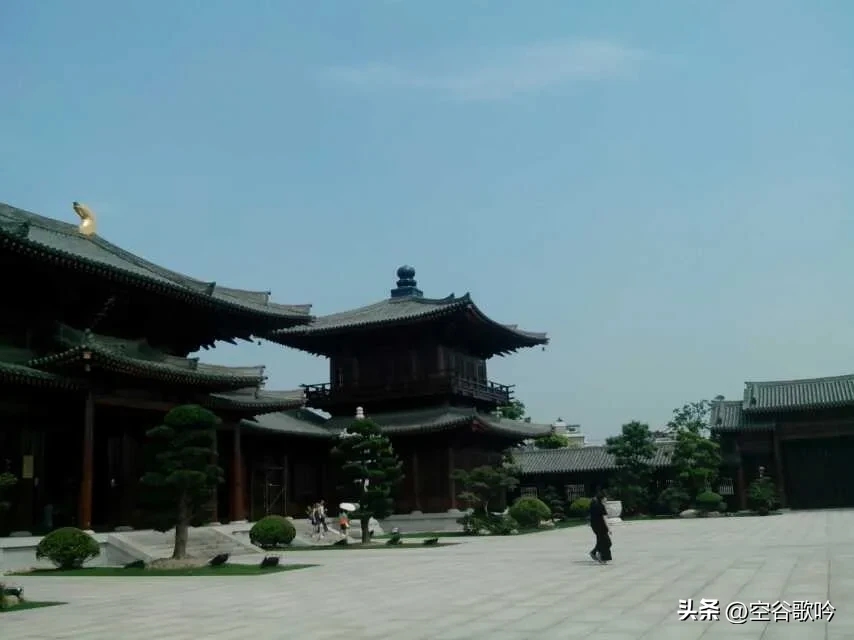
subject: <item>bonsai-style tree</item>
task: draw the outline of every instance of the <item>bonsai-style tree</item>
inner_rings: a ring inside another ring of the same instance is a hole
[[[148,441],[146,445],[149,469],[142,478],[142,483],[146,488],[152,503],[156,505],[158,520],[156,527],[160,532],[175,528],[175,543],[172,557],[179,560],[186,557],[189,527],[193,521],[206,507],[210,501],[212,492],[223,479],[223,472],[216,462],[216,426],[219,420],[212,412],[198,405],[182,405],[171,410],[165,417],[163,424],[147,431]]]
[[[647,503],[651,472],[651,461],[655,452],[654,440],[648,425],[637,421],[633,421],[623,425],[621,435],[609,438],[606,442],[607,452],[614,457],[617,470],[615,488],[617,494],[622,501],[624,513],[630,514],[635,513]]]
[[[477,467],[468,471],[460,469],[456,470],[451,474],[451,478],[460,484],[462,491],[458,496],[461,502],[474,511],[476,515],[488,518],[490,501],[499,499],[517,487],[519,483],[518,477],[521,472],[512,459],[512,455],[509,451],[504,454],[501,464],[495,465],[485,465]]]
[[[369,526],[371,517],[379,519],[386,517],[393,512],[392,490],[403,479],[402,464],[395,453],[389,439],[374,422],[366,418],[360,408],[354,421],[339,437],[333,452],[333,457],[340,461],[345,483],[341,488],[342,494],[352,500],[358,507],[352,516],[361,523],[361,539],[363,544],[369,542]]]
[[[545,490],[542,500],[550,507],[552,514],[552,519],[556,521],[561,521],[565,519],[565,501],[561,496],[556,487],[550,485]]]

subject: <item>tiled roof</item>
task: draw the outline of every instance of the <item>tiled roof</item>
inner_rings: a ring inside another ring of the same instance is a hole
[[[375,422],[386,435],[408,435],[449,430],[467,424],[477,424],[480,429],[511,437],[530,438],[548,434],[551,426],[504,419],[487,414],[478,413],[475,409],[446,406],[440,407],[402,412],[392,412],[376,414],[368,414],[368,418]],[[354,419],[349,417],[338,417],[330,420],[328,426],[332,430],[339,432],[348,426]]]
[[[726,431],[739,430],[744,424],[744,420],[743,405],[742,401],[728,401],[723,400],[711,402],[709,425],[712,430],[719,431]]]
[[[263,366],[237,367],[203,364],[195,358],[182,358],[164,354],[152,348],[144,340],[134,341],[98,335],[64,326],[60,326],[57,332],[57,342],[62,350],[53,354],[34,358],[25,363],[28,367],[55,372],[79,369],[81,365],[99,368],[112,373],[150,380],[164,381],[172,384],[197,385],[226,390],[260,386],[265,379]]]
[[[390,326],[422,322],[449,316],[462,320],[460,327],[468,327],[474,336],[479,335],[490,342],[490,353],[508,353],[520,348],[548,344],[547,334],[521,330],[515,325],[498,323],[487,316],[475,305],[468,293],[460,297],[453,295],[437,299],[424,297],[412,278],[415,270],[410,267],[402,267],[407,278],[398,281],[398,288],[391,291],[391,297],[356,309],[319,317],[308,324],[274,331],[267,336],[271,341],[316,353],[324,353],[323,337],[363,329],[376,329]]]
[[[0,247],[6,250],[40,254],[71,268],[80,268],[88,271],[97,270],[106,275],[118,276],[190,298],[213,302],[223,306],[250,311],[265,316],[304,322],[309,320],[310,305],[283,305],[270,302],[270,292],[245,290],[223,287],[214,282],[204,282],[163,268],[126,251],[96,235],[86,236],[80,233],[75,225],[48,218],[4,204],[0,202]]]
[[[783,381],[746,382],[745,386],[743,407],[745,412],[799,410],[854,405],[854,375]]]
[[[525,450],[515,451],[513,455],[514,460],[521,470],[523,476],[530,475],[564,473],[606,471],[616,468],[614,457],[607,453],[606,446],[587,446],[583,447],[539,450]],[[657,444],[655,454],[651,462],[654,467],[662,467],[669,466],[673,450],[673,444]]]
[[[7,384],[22,384],[28,386],[33,386],[46,387],[58,389],[77,389],[81,387],[79,383],[73,379],[64,377],[47,372],[31,368],[21,364],[0,361],[0,383]]]
[[[245,389],[209,394],[207,404],[213,408],[222,410],[235,409],[246,411],[253,411],[252,415],[260,415],[268,413],[284,411],[300,407],[304,404],[305,396],[303,389],[279,391],[273,391],[252,387]]]
[[[330,440],[334,438],[336,433],[325,427],[326,419],[305,408],[281,412],[267,413],[263,415],[257,415],[253,419],[240,421],[241,427],[281,435],[326,439]]]
[[[439,432],[470,425],[483,430],[519,440],[547,434],[551,426],[503,419],[479,413],[472,409],[445,406],[404,412],[370,413],[366,416],[376,423],[384,434],[391,436],[400,436]],[[256,416],[249,426],[283,434],[334,438],[353,422],[354,418],[349,416],[339,416],[326,420],[310,410],[302,410],[271,413]]]

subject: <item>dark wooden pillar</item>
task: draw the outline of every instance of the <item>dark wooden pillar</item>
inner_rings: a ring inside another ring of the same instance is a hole
[[[241,442],[241,431],[239,423],[235,423],[233,429],[233,439],[232,479],[231,522],[242,521],[246,519],[246,513],[244,504],[244,475]]]
[[[774,458],[775,480],[781,508],[787,506],[785,482],[784,481],[782,450],[779,428],[775,423],[773,435],[773,452]]]
[[[92,530],[92,508],[94,465],[94,398],[91,391],[87,391],[85,399],[83,434],[81,479],[80,488],[78,522],[79,528],[85,530]]]
[[[747,500],[744,469],[740,460],[737,469],[736,487],[738,504],[738,508],[741,510],[747,510]]]
[[[418,511],[422,511],[420,474],[419,471],[419,459],[417,451],[413,451],[412,457],[413,492],[414,504],[414,510]]]
[[[448,476],[450,491],[450,499],[451,509],[457,509],[457,496],[456,481],[452,478],[455,468],[455,459],[453,446],[449,446],[448,451]]]
[[[209,507],[210,513],[210,520],[215,523],[219,522],[218,508],[219,504],[219,484],[212,489],[211,502]],[[218,452],[218,431],[214,431],[213,437],[211,463],[213,465],[219,465]]]

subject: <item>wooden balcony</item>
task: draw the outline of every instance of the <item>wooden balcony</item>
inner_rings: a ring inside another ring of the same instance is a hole
[[[475,381],[466,379],[454,372],[436,373],[425,378],[388,381],[384,384],[369,384],[333,385],[329,383],[303,385],[306,395],[307,406],[323,409],[337,405],[347,405],[376,404],[383,401],[435,397],[445,396],[449,398],[468,399],[475,403],[502,406],[509,404],[513,397],[513,385],[505,385],[490,381]]]

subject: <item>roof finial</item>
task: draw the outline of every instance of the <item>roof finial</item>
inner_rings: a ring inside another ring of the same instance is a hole
[[[397,288],[391,291],[391,298],[408,297],[423,297],[423,292],[417,288],[417,283],[414,278],[415,274],[415,269],[408,265],[403,265],[397,269]]]
[[[81,222],[78,227],[78,230],[82,235],[89,236],[96,234],[96,218],[93,212],[85,205],[76,201],[74,201],[72,205],[74,210],[81,219]]]

